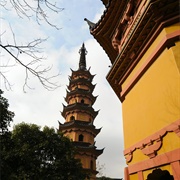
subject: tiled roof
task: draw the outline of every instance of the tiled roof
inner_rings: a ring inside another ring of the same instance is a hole
[[[93,85],[91,82],[91,80],[88,80],[84,78],[78,78],[80,79],[76,79],[70,80],[69,85],[67,86],[70,91],[71,89],[71,88],[74,84],[74,86],[77,85],[84,85],[88,86],[88,87],[91,91],[91,93],[94,89],[96,85]]]
[[[101,0],[105,6],[107,6],[110,0]]]
[[[92,131],[95,135],[95,136],[101,131],[101,127],[100,129],[96,129],[94,125],[93,126],[93,122],[87,122],[80,120],[72,120],[74,121],[67,122],[63,124],[59,122],[59,130],[66,130],[74,128],[80,128],[78,129],[88,130]]]
[[[75,104],[67,105],[68,106],[62,105],[64,106],[62,114],[63,117],[65,117],[67,112],[75,111],[82,112],[84,111],[91,114],[94,118],[96,117],[99,111],[94,111],[93,107],[89,106],[91,105],[80,103],[73,103]]]
[[[92,145],[88,143],[83,142],[79,142],[75,141],[73,142],[74,146],[78,149],[78,152],[76,153],[80,154],[84,154],[91,153],[95,155],[97,156],[95,157],[97,157],[103,153],[104,149],[105,148],[101,149],[96,149],[96,146],[94,144]]]
[[[111,40],[112,40],[112,35],[114,31],[114,28],[117,27],[117,23],[118,23],[117,19],[119,19],[123,13],[125,8],[128,1],[126,0],[109,0],[108,4],[107,1],[103,1],[104,4],[105,2],[106,8],[102,15],[100,19],[97,23],[93,23],[85,18],[85,22],[86,20],[88,24],[90,29],[90,32],[101,46],[105,51],[109,58],[112,64],[115,60],[118,54],[118,52],[113,48]]]
[[[97,97],[96,95],[96,97],[91,94],[93,93],[89,90],[87,90],[76,88],[75,90],[68,92],[70,91],[67,91],[67,95],[65,99],[67,103],[68,101],[68,99],[72,96],[78,96],[79,95],[83,97],[84,96],[88,97],[92,102],[92,105],[94,103]]]

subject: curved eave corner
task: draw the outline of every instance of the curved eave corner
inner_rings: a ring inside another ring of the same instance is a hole
[[[109,2],[109,0],[101,0],[104,5],[107,6],[108,6]]]
[[[101,36],[97,36],[92,34],[96,40],[100,45],[103,49],[109,58],[112,65],[114,63],[117,56],[117,51],[115,51],[111,43],[111,40],[108,38],[102,36],[101,38]]]
[[[117,52],[113,47],[111,41],[111,33],[112,29],[110,30],[109,31],[109,27],[113,27],[112,25],[112,19],[114,19],[114,16],[117,15],[116,12],[116,8],[114,8],[117,2],[112,0],[111,0],[106,4],[106,8],[103,14],[100,19],[97,23],[94,23],[85,18],[84,20],[86,21],[89,26],[90,32],[100,45],[104,50],[109,58],[112,64],[114,63],[115,59],[117,56]],[[111,15],[110,11],[114,11],[115,15]],[[116,23],[115,20],[113,23]],[[111,26],[108,25],[111,24]],[[116,26],[115,24],[114,26]]]
[[[86,19],[85,20],[89,26],[90,30],[90,32],[93,36],[103,49],[109,58],[112,64],[114,63],[116,56],[117,58],[117,53],[113,48],[111,44],[111,39],[110,39],[106,37],[102,34],[98,34],[94,33],[94,31],[90,29],[93,29],[94,25],[95,26],[97,25],[93,23]]]
[[[101,155],[103,153],[104,149],[105,148],[101,149],[96,149],[96,155],[97,157]]]

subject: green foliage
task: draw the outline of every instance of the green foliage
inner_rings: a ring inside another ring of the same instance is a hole
[[[9,132],[7,136],[3,138],[2,158],[1,165],[2,179],[15,179],[42,180],[46,179],[51,180],[84,180],[85,176],[80,161],[74,158],[74,151],[73,146],[69,139],[65,137],[61,134],[56,133],[54,129],[45,126],[41,131],[40,127],[34,124],[28,124],[22,123],[15,126],[12,132]]]
[[[104,176],[101,177],[98,177],[97,180],[110,180],[112,179]]]
[[[8,110],[9,104],[8,105],[8,100],[6,98],[2,97],[3,92],[0,88],[0,133],[2,134],[8,131],[8,127],[14,116],[14,113]]]
[[[100,180],[124,180],[121,178],[122,179],[117,179],[116,177],[116,179],[103,176],[102,177],[98,177],[95,179]]]

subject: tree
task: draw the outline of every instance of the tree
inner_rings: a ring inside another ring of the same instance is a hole
[[[28,81],[30,77],[30,74],[36,77],[45,88],[49,90],[52,90],[60,86],[52,80],[58,75],[48,75],[52,67],[48,66],[49,67],[42,67],[42,60],[45,60],[45,57],[43,57],[41,49],[41,43],[47,39],[38,38],[26,43],[17,41],[16,36],[13,29],[10,24],[9,28],[11,31],[13,37],[11,43],[10,40],[4,37],[6,33],[6,29],[1,28],[0,37],[0,46],[1,56],[0,58],[4,60],[0,65],[0,76],[4,82],[6,89],[11,89],[11,84],[6,75],[8,67],[18,66],[16,65],[22,66],[25,70],[25,75],[23,88],[24,92],[26,88],[32,88],[28,85]],[[56,3],[52,3],[51,1],[47,0],[35,0],[31,1],[27,0],[9,0],[11,1],[4,0],[0,0],[0,7],[6,11],[7,13],[2,13],[6,17],[0,17],[1,20],[7,20],[6,14],[13,9],[20,18],[31,19],[35,19],[38,24],[41,24],[42,21],[44,21],[49,25],[57,29],[59,28],[50,22],[47,12],[59,13],[64,9],[57,7]],[[24,30],[27,31],[26,26]],[[26,40],[26,37],[23,38]]]
[[[6,169],[6,167],[8,171],[10,169],[8,168],[7,167],[7,162],[6,164],[4,160],[3,162],[3,153],[5,154],[7,149],[11,148],[11,144],[10,133],[8,129],[8,126],[9,128],[11,122],[13,121],[14,113],[9,110],[8,111],[9,104],[7,99],[2,96],[3,92],[0,88],[0,177],[1,179],[2,165],[4,168],[2,169]]]
[[[101,177],[98,177],[97,180],[110,180],[112,179],[104,176]]]
[[[0,88],[0,134],[4,134],[7,130],[8,132],[8,127],[10,124],[10,122],[12,122],[14,115],[14,113],[8,110],[9,104],[8,105],[8,100],[2,96],[3,92]]]
[[[6,143],[2,150],[1,173],[2,179],[15,179],[35,179],[42,180],[46,179],[51,180],[84,180],[86,176],[82,168],[80,161],[74,158],[74,151],[73,146],[69,139],[63,136],[62,134],[56,133],[54,129],[48,127],[44,127],[44,129],[40,131],[40,127],[34,124],[28,124],[22,123],[15,126],[9,137],[8,144]]]

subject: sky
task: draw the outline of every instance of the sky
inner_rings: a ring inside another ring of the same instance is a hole
[[[38,38],[47,38],[47,40],[41,44],[41,51],[46,60],[41,62],[44,67],[48,66],[52,67],[50,74],[59,74],[55,81],[59,83],[60,87],[53,91],[49,91],[42,87],[36,77],[30,75],[28,81],[30,88],[26,88],[24,93],[23,86],[26,72],[18,63],[14,63],[12,59],[7,53],[0,49],[1,70],[11,84],[11,89],[6,89],[2,76],[0,78],[0,88],[4,91],[4,95],[8,100],[10,105],[9,109],[16,113],[10,129],[16,124],[23,122],[30,123],[34,123],[42,127],[46,125],[58,129],[58,121],[64,124],[64,120],[60,113],[63,109],[63,104],[67,105],[64,99],[69,81],[68,76],[72,75],[70,69],[77,70],[80,56],[78,52],[84,42],[88,53],[86,57],[87,68],[91,67],[90,72],[96,75],[93,80],[93,84],[97,84],[92,95],[98,96],[93,108],[100,111],[94,122],[96,128],[102,128],[100,133],[95,138],[97,149],[105,148],[103,154],[99,156],[97,160],[98,168],[101,167],[100,175],[117,178],[122,178],[124,173],[125,161],[123,154],[123,137],[122,118],[121,103],[111,88],[106,79],[111,63],[103,49],[97,42],[90,33],[88,25],[84,20],[84,17],[96,23],[100,18],[105,8],[100,0],[73,0],[69,1],[65,0],[59,0],[56,5],[65,9],[58,14],[47,10],[49,20],[52,24],[56,24],[59,30],[50,26],[45,22],[40,21],[41,25],[38,24],[33,16],[30,18],[17,16],[17,13],[12,9],[10,4],[7,4],[7,9],[1,8],[0,22],[1,30],[1,42],[9,44],[16,42],[18,44],[23,44]],[[28,62],[28,58],[22,54],[20,57],[24,62]],[[7,63],[13,67],[1,68]]]

